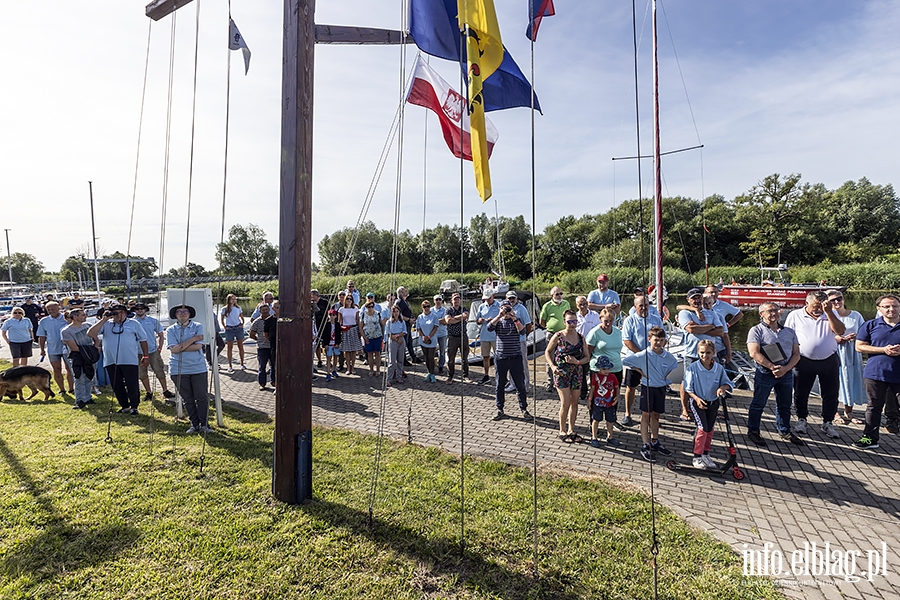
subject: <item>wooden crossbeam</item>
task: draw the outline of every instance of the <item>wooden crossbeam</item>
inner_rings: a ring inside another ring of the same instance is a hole
[[[178,9],[190,3],[193,0],[154,0],[145,6],[145,15],[156,21],[157,21]]]
[[[316,24],[315,29],[316,44],[376,45],[396,45],[411,41],[411,37],[407,33],[395,30],[361,27],[326,25]]]

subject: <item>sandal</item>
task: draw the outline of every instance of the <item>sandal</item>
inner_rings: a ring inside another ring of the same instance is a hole
[[[579,435],[575,433],[571,433],[569,437],[572,443],[583,443],[584,439]]]
[[[573,441],[570,436],[570,434],[560,434],[559,433],[558,438],[565,443],[573,443]]]
[[[864,419],[857,418],[853,418],[852,421],[853,424],[861,425],[865,425],[866,423]]]
[[[849,420],[846,416],[837,413],[834,418],[833,422],[836,424],[844,425],[848,424]]]

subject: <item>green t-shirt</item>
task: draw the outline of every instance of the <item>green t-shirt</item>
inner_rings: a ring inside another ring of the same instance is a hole
[[[562,300],[558,305],[553,303],[552,300],[543,305],[540,315],[540,320],[546,323],[546,328],[549,333],[552,334],[565,329],[565,325],[563,313],[571,308],[567,300]]]

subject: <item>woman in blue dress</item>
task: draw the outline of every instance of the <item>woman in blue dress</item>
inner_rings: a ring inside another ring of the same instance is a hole
[[[837,290],[830,290],[828,294],[828,300],[832,302],[836,314],[846,328],[844,335],[836,336],[838,344],[838,355],[841,363],[840,374],[839,400],[845,409],[842,416],[839,410],[834,421],[845,424],[852,422],[858,424],[865,424],[864,419],[853,417],[853,407],[859,405],[866,406],[868,399],[864,385],[862,355],[856,351],[855,344],[857,333],[865,320],[860,313],[846,308],[844,302],[843,293]]]

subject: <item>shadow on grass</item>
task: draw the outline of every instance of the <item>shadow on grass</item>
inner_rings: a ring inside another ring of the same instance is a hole
[[[427,572],[417,574],[410,583],[427,597],[455,592],[465,589],[487,591],[490,597],[517,600],[536,598],[560,600],[572,600],[583,597],[576,591],[580,584],[576,581],[567,581],[557,572],[554,578],[535,578],[532,574],[513,570],[470,551],[461,553],[459,541],[441,537],[430,538],[413,529],[375,517],[370,525],[367,513],[339,504],[315,499],[296,508],[337,528],[342,528],[393,551],[403,554],[423,565]],[[451,585],[454,590],[444,589]]]
[[[48,518],[39,535],[15,545],[13,550],[7,552],[0,563],[0,571],[12,579],[26,572],[38,578],[51,577],[65,571],[70,571],[115,560],[120,552],[140,539],[140,531],[126,523],[105,523],[95,527],[87,525],[71,525],[56,509],[51,500],[32,477],[16,455],[0,437],[0,454],[21,483],[22,488],[30,494]]]

